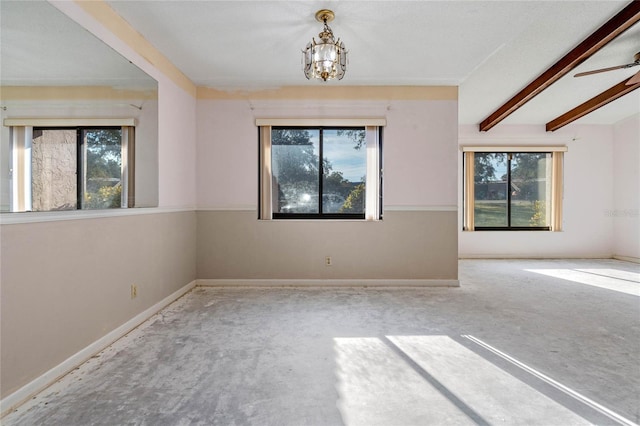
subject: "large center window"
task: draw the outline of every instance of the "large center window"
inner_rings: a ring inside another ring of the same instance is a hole
[[[366,170],[365,128],[348,128],[336,129],[322,128],[316,129],[272,128],[272,151],[273,193],[278,195],[277,209],[274,213],[274,217],[284,217],[288,215],[335,216],[353,216],[357,218],[364,218],[365,206]]]
[[[381,192],[379,126],[348,127],[274,126],[263,131],[262,152],[261,219],[363,219],[378,220]]]

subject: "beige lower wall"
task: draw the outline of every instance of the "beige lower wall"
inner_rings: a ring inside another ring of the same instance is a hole
[[[176,212],[115,217],[4,225],[0,227],[1,247],[1,318],[0,378],[2,399],[184,286],[196,279],[196,212]],[[129,287],[137,284],[138,296],[131,300]]]
[[[290,220],[260,221],[254,211],[197,211],[197,275],[199,279],[326,279],[453,280],[457,280],[457,211],[395,211],[385,212],[384,220],[377,222],[353,221],[294,221]],[[333,266],[324,266],[325,256],[331,256]]]
[[[0,229],[1,256],[0,317],[2,343],[0,350],[0,395],[4,398],[197,278],[204,279],[385,280],[457,280],[457,211],[390,211],[381,222],[345,221],[258,221],[254,211],[239,211],[209,211],[148,214],[116,217],[2,225]],[[138,296],[131,300],[129,287],[137,284]],[[325,256],[332,256],[333,266],[324,266]]]

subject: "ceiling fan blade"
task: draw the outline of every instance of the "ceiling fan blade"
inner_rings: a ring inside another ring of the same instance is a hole
[[[599,73],[606,72],[619,69],[628,68],[639,64],[635,63],[621,65],[617,66],[588,71],[575,74],[574,77],[578,77]]]
[[[639,71],[627,81],[626,85],[631,85],[640,84],[640,71]]]

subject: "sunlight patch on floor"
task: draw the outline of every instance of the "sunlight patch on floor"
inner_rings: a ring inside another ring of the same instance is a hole
[[[336,354],[339,400],[338,406],[347,424],[527,424],[547,424],[551,418],[564,425],[589,425],[588,421],[504,371],[448,336],[388,336],[379,338],[334,338],[334,345]]]
[[[336,370],[339,396],[338,407],[346,424],[351,425],[427,424],[475,424],[457,409],[454,404],[438,392],[409,365],[397,356],[391,348],[379,338],[334,338],[334,345],[336,356]]]
[[[600,268],[594,269],[589,269],[577,268],[574,270],[599,276],[628,281],[638,283],[640,284],[640,273],[614,269],[604,269]]]
[[[640,274],[625,271],[608,269],[525,269],[526,271],[566,280],[578,283],[615,291],[636,296],[640,296]]]
[[[618,414],[574,390],[568,387],[522,362],[501,351],[485,342],[473,336],[468,335],[462,337],[467,339],[507,361],[530,374],[540,380],[548,384],[570,396],[581,403],[597,411],[601,414],[622,425],[629,426],[638,426],[637,424],[626,418]]]

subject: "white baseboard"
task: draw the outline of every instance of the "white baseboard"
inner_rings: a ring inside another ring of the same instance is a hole
[[[122,325],[78,352],[59,364],[0,401],[0,417],[4,416],[32,397],[32,396],[48,387],[80,365],[137,327],[165,307],[195,287],[197,281],[193,281],[134,317]]]
[[[455,279],[197,279],[195,285],[205,287],[302,287],[306,288],[319,287],[459,287],[459,280]]]
[[[640,264],[640,258],[627,256],[614,255],[613,258],[617,260],[625,261],[629,262],[638,263]]]
[[[533,260],[562,259],[570,260],[574,259],[613,259],[636,263],[640,263],[640,258],[627,256],[613,255],[593,255],[571,256],[536,255],[512,254],[459,254],[458,259],[461,260],[471,260],[475,259],[498,260],[504,259],[509,260],[525,260],[529,259]]]
[[[458,254],[458,260],[473,259],[484,259],[491,260],[489,259],[498,260],[504,259],[515,260],[525,260],[530,259],[534,260],[557,259],[610,259],[613,257],[609,254],[595,255],[555,255],[551,254],[547,255],[533,254]]]

